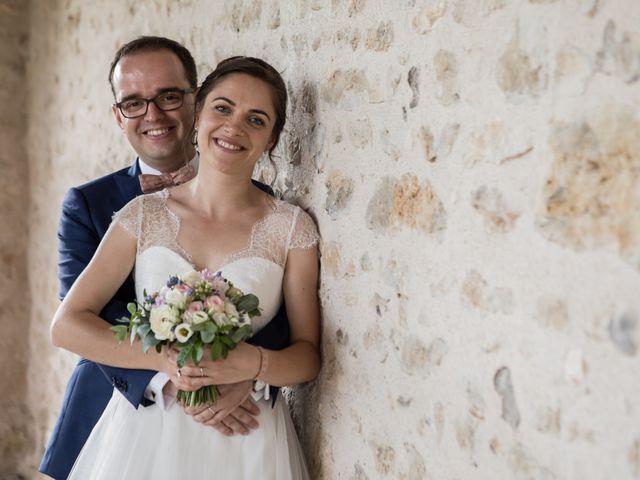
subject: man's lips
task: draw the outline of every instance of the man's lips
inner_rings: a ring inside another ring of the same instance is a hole
[[[173,129],[176,127],[163,127],[161,128],[156,128],[147,130],[141,133],[143,134],[143,135],[154,138],[156,137],[160,137],[167,134],[168,133]]]

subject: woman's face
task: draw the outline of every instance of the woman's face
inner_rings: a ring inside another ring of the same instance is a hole
[[[272,133],[275,120],[275,114],[269,84],[248,75],[239,73],[226,76],[210,91],[196,117],[197,138],[201,157],[206,161],[212,161],[217,168],[226,173],[247,173],[251,175],[256,162],[272,145]]]

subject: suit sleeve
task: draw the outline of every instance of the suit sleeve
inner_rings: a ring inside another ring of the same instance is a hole
[[[59,293],[60,300],[64,298],[75,281],[90,261],[98,247],[100,241],[100,237],[91,218],[86,198],[80,190],[72,187],[64,198],[58,233],[59,273],[60,288]],[[134,407],[148,403],[144,398],[144,392],[147,385],[156,372],[145,370],[136,370],[110,367],[102,364],[97,364],[109,382],[120,390],[121,392]],[[112,323],[117,319],[127,315],[126,302],[118,299],[112,299],[105,307],[101,313],[102,318]]]

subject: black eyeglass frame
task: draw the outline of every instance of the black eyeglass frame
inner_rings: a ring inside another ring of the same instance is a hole
[[[184,103],[184,96],[195,92],[196,89],[190,88],[188,89],[172,89],[164,91],[151,98],[137,97],[133,97],[114,104],[125,118],[131,119],[141,117],[147,114],[149,105],[152,101],[158,109],[162,111],[173,111],[182,107]],[[180,104],[177,106],[169,108],[163,108],[155,101],[160,97],[170,93],[179,93],[182,95]],[[145,106],[144,111],[137,115],[130,116],[125,113],[122,108],[123,104],[132,100],[145,101]]]

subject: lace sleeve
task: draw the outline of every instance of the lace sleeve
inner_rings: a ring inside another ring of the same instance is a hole
[[[295,213],[290,239],[288,243],[288,249],[307,249],[315,246],[319,243],[320,237],[318,230],[313,220],[308,213],[307,213],[297,206]]]
[[[142,217],[142,209],[143,201],[142,203],[143,195],[135,198],[128,203],[121,209],[119,211],[115,212],[112,218],[112,223],[116,223],[123,227],[127,232],[137,239],[139,239]]]

